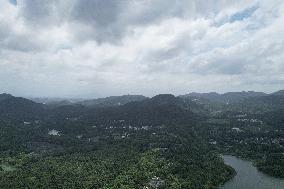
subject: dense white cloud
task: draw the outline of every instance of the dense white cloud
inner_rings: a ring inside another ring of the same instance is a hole
[[[284,26],[284,2],[280,0],[266,0],[260,1],[254,0],[232,1],[198,0],[194,1],[182,0],[177,1],[169,0],[125,0],[121,1],[111,0],[53,0],[47,1],[25,0],[0,0],[0,92],[9,92],[17,95],[34,96],[76,96],[91,97],[123,94],[128,93],[151,95],[159,93],[170,93],[179,94],[194,91],[219,91],[255,90],[268,92],[284,88]]]

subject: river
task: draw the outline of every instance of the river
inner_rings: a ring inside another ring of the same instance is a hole
[[[234,178],[229,181],[223,186],[219,189],[284,189],[284,179],[280,179],[272,177],[262,173],[256,169],[251,162],[244,160],[238,158],[233,156],[228,155],[224,155],[223,157],[225,164],[226,164],[234,168],[237,174]]]

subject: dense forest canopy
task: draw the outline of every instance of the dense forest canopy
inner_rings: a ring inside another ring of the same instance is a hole
[[[5,94],[0,95],[0,188],[127,188],[180,188],[207,189],[219,186],[234,176],[234,170],[223,163],[220,154],[232,154],[254,161],[259,170],[273,176],[284,177],[284,164],[283,155],[284,135],[283,131],[284,119],[282,101],[284,97],[280,94],[267,94],[251,92],[221,94],[213,93],[201,94],[193,93],[176,97],[169,94],[158,95],[151,98],[130,95],[119,97],[112,97],[103,99],[63,103],[59,101],[47,103],[37,103],[27,99]]]

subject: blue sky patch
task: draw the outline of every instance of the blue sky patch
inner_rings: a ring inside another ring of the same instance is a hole
[[[17,5],[17,0],[9,0],[10,3],[14,5]]]
[[[243,10],[232,15],[229,20],[230,23],[241,20],[243,20],[250,17],[255,11],[256,10],[258,9],[258,6],[255,5],[255,6],[250,7]]]

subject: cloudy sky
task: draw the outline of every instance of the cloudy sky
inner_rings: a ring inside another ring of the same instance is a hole
[[[194,91],[199,92],[215,91],[220,92],[250,90],[269,92],[284,89],[284,0],[278,0],[172,0],[0,0],[0,92],[5,92],[20,96],[81,97],[97,97],[126,94],[143,94],[149,96],[160,93],[182,94]]]

